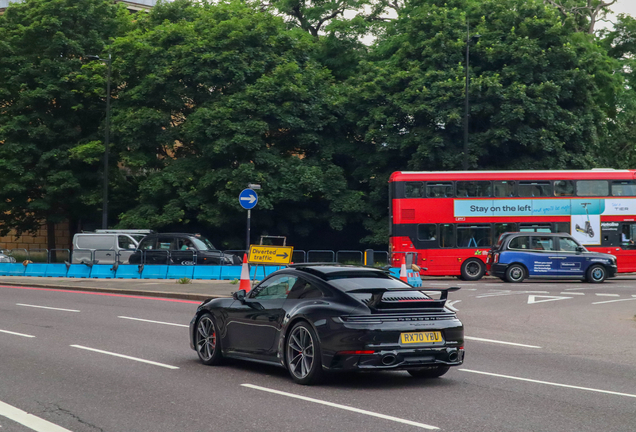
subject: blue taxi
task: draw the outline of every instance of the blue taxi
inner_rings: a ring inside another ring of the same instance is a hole
[[[564,233],[515,232],[502,234],[497,243],[488,253],[487,262],[487,269],[490,275],[496,276],[507,282],[521,282],[527,278],[568,279],[576,279],[585,280],[592,283],[599,283],[616,275],[617,270],[616,257],[612,255],[589,251],[568,234]]]

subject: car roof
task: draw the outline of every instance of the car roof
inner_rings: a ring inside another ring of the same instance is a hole
[[[361,266],[343,265],[336,263],[303,263],[301,264],[293,264],[289,266],[289,268],[316,275],[317,276],[323,278],[337,274],[357,274],[364,278],[364,273],[367,272],[370,276],[380,273],[384,273],[384,271],[378,268]]]

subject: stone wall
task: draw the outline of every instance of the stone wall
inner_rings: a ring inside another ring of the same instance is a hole
[[[42,249],[47,249],[47,232],[46,225],[42,225],[35,236],[25,233],[19,238],[15,236],[15,233],[10,233],[6,236],[0,238],[0,249],[25,249],[29,250]],[[68,221],[55,225],[56,249],[71,249],[72,241]]]

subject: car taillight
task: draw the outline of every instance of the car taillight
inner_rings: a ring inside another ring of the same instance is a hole
[[[337,352],[336,356],[337,355],[364,355],[373,354],[376,352],[372,350],[356,350],[354,351],[343,351]]]
[[[493,257],[493,263],[498,263],[499,259],[499,254],[497,253],[495,253]]]

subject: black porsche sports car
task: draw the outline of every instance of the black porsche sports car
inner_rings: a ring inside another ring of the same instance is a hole
[[[295,264],[273,273],[248,293],[242,290],[232,294],[234,298],[219,298],[204,301],[198,308],[190,324],[190,344],[204,364],[213,365],[220,363],[224,357],[251,360],[286,367],[294,380],[300,384],[316,383],[326,371],[406,369],[413,377],[430,378],[442,376],[453,366],[462,364],[464,356],[464,342],[463,325],[452,311],[444,307],[449,292],[460,288],[414,288],[379,269],[331,264]],[[432,298],[421,291],[440,291],[440,299]]]

